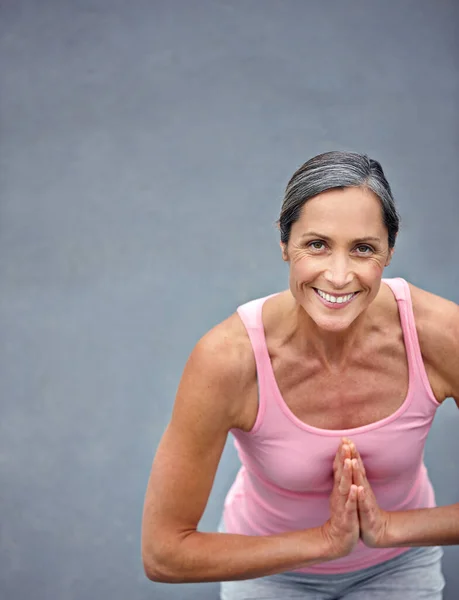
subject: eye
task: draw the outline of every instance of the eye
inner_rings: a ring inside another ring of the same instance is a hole
[[[356,248],[360,250],[363,248],[366,249],[366,253],[365,251],[359,251],[358,254],[362,254],[365,255],[374,252],[374,249],[370,246],[365,244],[357,246]],[[307,247],[313,247],[314,250],[320,250],[322,249],[316,246],[321,246],[325,245],[325,242],[318,240],[316,240],[309,243]]]
[[[324,242],[320,241],[313,241],[308,244],[308,246],[319,245],[324,245]],[[314,249],[316,250],[321,249],[315,247]]]
[[[373,248],[367,245],[360,245],[356,247],[360,249],[363,248],[365,248],[371,252],[373,252]],[[363,254],[367,254],[370,252],[365,252]],[[359,253],[362,254],[360,251]]]

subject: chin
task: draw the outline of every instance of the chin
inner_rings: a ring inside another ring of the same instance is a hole
[[[350,327],[354,320],[353,319],[344,323],[343,322],[339,323],[335,322],[323,323],[316,323],[319,329],[329,332],[334,333],[339,333],[346,330]]]

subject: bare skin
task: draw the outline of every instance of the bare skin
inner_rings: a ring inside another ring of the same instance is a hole
[[[267,345],[276,380],[285,403],[299,419],[313,426],[331,429],[349,429],[377,421],[395,412],[404,400],[408,386],[408,367],[396,300],[387,285],[381,283],[382,272],[390,262],[393,251],[387,248],[387,232],[382,222],[379,202],[364,190],[328,191],[307,203],[299,220],[293,225],[290,243],[282,248],[282,257],[290,264],[289,289],[267,300],[262,311]],[[146,575],[156,581],[179,582],[236,580],[263,576],[335,559],[351,552],[359,537],[357,499],[365,482],[357,451],[348,440],[338,448],[334,463],[334,486],[330,499],[331,518],[321,527],[271,536],[248,536],[198,532],[198,525],[206,506],[228,433],[233,427],[249,432],[256,419],[258,407],[256,366],[250,341],[238,315],[234,314],[205,335],[192,352],[181,379],[171,420],[156,453],[146,493],[142,526],[142,553]],[[445,335],[438,327],[444,315],[455,308],[447,301],[410,285],[421,350],[432,390],[439,403],[449,396],[449,384],[443,375],[439,358]],[[337,294],[358,293],[351,305],[338,311],[326,310],[318,299],[314,288]],[[364,236],[375,238],[368,253],[368,244],[353,241]],[[328,237],[325,243],[309,233],[311,229]]]
[[[235,427],[248,431],[253,426],[257,408],[257,384],[255,363],[251,346],[238,315],[234,314],[205,335],[193,351],[185,369],[179,388],[171,421],[162,439],[154,460],[146,494],[142,527],[142,552],[146,574],[153,580],[169,582],[217,581],[257,577],[314,564],[343,556],[350,552],[359,536],[359,528],[355,529],[354,496],[350,497],[351,486],[356,497],[359,486],[358,464],[349,472],[344,469],[346,459],[360,458],[352,441],[348,440],[338,448],[334,464],[335,486],[330,499],[331,518],[322,528],[259,538],[226,534],[199,533],[198,525],[206,506],[229,429]],[[428,350],[438,335],[438,320],[432,319],[432,310],[444,315],[452,303],[410,285],[421,347],[425,357],[432,353]],[[450,393],[435,364],[424,359],[429,380],[437,400],[441,403]],[[321,425],[314,417],[321,412],[312,406],[300,415],[306,423]],[[369,410],[366,422],[359,420],[351,425],[363,425],[386,414]],[[345,428],[350,424],[347,410],[342,412],[341,421],[336,417],[336,428]],[[381,307],[389,320],[391,312],[383,303]],[[344,479],[335,474],[341,468]],[[400,325],[396,319],[392,325],[398,329]],[[397,339],[397,335],[389,335],[389,339]],[[298,411],[293,403],[290,410]],[[396,354],[402,349],[393,347]],[[389,410],[396,410],[397,402]]]
[[[368,310],[367,326],[363,338],[349,354],[346,365],[333,367],[325,370],[313,352],[300,353],[295,335],[278,323],[283,323],[280,316],[287,314],[294,302],[289,290],[267,300],[263,308],[263,318],[267,345],[276,380],[283,399],[294,415],[304,422],[315,427],[329,429],[350,429],[378,421],[394,413],[404,401],[408,390],[408,363],[396,299],[388,286],[383,283],[377,297]],[[433,361],[429,361],[429,340],[438,328],[438,320],[431,319],[431,307],[437,303],[439,313],[448,301],[410,285],[419,339],[425,355],[424,365],[435,397],[440,404],[448,397],[445,383]],[[258,410],[258,392],[255,378],[244,400],[242,429],[249,432],[255,423]],[[241,322],[241,329],[235,324],[242,341],[247,335]],[[379,360],[375,363],[374,358],[377,354]]]

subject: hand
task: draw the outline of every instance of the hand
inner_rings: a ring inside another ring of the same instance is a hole
[[[351,450],[349,444],[341,443],[335,457],[333,465],[334,479],[334,486],[330,498],[330,509],[331,515],[329,519],[321,528],[330,550],[330,559],[335,559],[348,555],[359,541],[359,522],[357,508],[357,486],[352,483],[352,473]]]
[[[345,442],[349,445],[352,458],[352,463],[353,483],[358,486],[357,499],[358,510],[360,529],[360,537],[366,546],[373,548],[385,547],[390,514],[379,507],[376,498],[368,481],[363,461],[354,443],[345,437]]]

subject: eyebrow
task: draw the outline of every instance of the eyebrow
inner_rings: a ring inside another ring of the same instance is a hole
[[[304,233],[300,236],[300,240],[310,237],[318,237],[327,241],[332,241],[330,237],[320,233],[312,231],[307,231],[309,232]],[[372,241],[381,242],[380,238],[372,236],[365,236],[367,237],[362,237],[354,239],[352,243],[358,243],[368,241]]]

